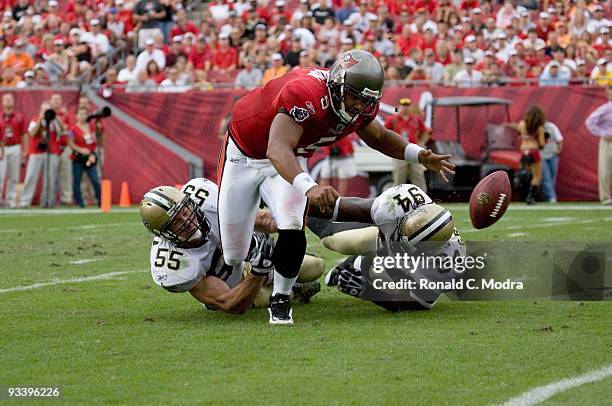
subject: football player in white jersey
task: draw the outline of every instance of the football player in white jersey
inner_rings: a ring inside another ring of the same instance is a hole
[[[150,254],[151,272],[154,282],[159,286],[173,293],[189,292],[197,300],[210,308],[232,313],[244,313],[254,302],[259,295],[258,302],[266,306],[270,290],[263,287],[265,283],[270,282],[268,276],[273,269],[271,258],[274,242],[273,238],[263,232],[275,232],[276,226],[269,212],[262,210],[258,213],[255,228],[261,232],[253,232],[247,261],[232,267],[225,265],[222,254],[217,212],[218,186],[205,178],[191,179],[181,190],[168,186],[159,186],[146,193],[140,204],[140,212],[143,223],[154,235]],[[309,257],[303,264],[301,282],[316,280],[323,272],[323,261],[319,258]],[[306,302],[320,290],[318,282],[297,285],[293,292],[297,299]]]
[[[341,292],[357,297],[363,297],[367,284],[367,279],[364,275],[372,276],[372,272],[375,256],[392,256],[398,253],[407,253],[414,256],[423,254],[432,257],[465,257],[466,249],[456,229],[450,212],[437,204],[419,187],[409,184],[404,184],[389,189],[375,199],[349,198],[338,198],[332,217],[332,221],[309,218],[308,223],[311,230],[321,238],[325,247],[343,254],[350,255],[345,261],[331,270],[326,277],[327,286],[336,286]],[[443,291],[430,289],[412,289],[408,292],[403,292],[402,300],[390,292],[377,291],[372,302],[391,310],[410,310],[431,309]],[[452,281],[463,274],[453,269],[430,269],[421,267],[412,273],[402,272],[416,282],[424,278],[429,281],[442,282]],[[310,212],[313,216],[324,217],[318,213]]]

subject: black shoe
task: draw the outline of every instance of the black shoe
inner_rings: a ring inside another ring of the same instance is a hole
[[[536,203],[535,194],[536,196],[537,190],[537,186],[531,186],[528,193],[526,200],[526,204],[528,205],[532,205]]]
[[[270,316],[269,321],[270,324],[289,325],[293,324],[291,303],[290,300],[290,296],[278,293],[276,295],[272,296],[270,300],[269,313]]]
[[[294,300],[301,303],[308,304],[313,296],[320,292],[321,288],[321,285],[319,281],[312,281],[314,282],[302,283],[297,283],[293,286],[292,291],[294,295]]]

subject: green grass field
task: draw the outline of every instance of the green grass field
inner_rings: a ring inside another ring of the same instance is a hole
[[[206,311],[188,294],[170,294],[156,287],[148,274],[149,238],[135,209],[102,214],[94,212],[60,211],[1,212],[0,217],[1,296],[0,385],[35,386],[63,385],[63,401],[73,404],[193,404],[197,403],[290,404],[499,404],[530,389],[612,364],[612,302],[555,302],[544,300],[505,302],[441,302],[431,312],[393,313],[325,287],[310,305],[294,305],[295,326],[290,328],[268,326],[266,309],[251,309],[242,317]],[[603,210],[597,205],[541,205],[533,209],[513,204],[502,220],[487,230],[477,231],[470,227],[466,205],[448,205],[465,240],[612,241],[612,210]],[[547,401],[551,404],[612,404],[612,377],[561,393]],[[310,234],[308,251],[324,256],[328,270],[342,257],[328,252]]]

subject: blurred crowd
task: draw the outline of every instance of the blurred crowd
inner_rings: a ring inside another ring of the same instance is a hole
[[[366,49],[379,57],[389,80],[414,85],[424,80],[433,85],[469,87],[475,86],[536,85],[606,84],[612,82],[611,2],[592,0],[514,0],[505,2],[472,0],[258,0],[223,0],[210,2],[166,0],[2,0],[3,11],[0,40],[1,85],[22,87],[71,82],[91,82],[99,74],[107,93],[116,87],[131,91],[184,91],[192,88],[208,90],[221,82],[245,89],[258,86],[298,66],[329,67],[339,52],[354,48]]]

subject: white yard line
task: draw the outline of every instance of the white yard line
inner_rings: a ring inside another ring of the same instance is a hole
[[[53,227],[45,228],[43,231],[47,232],[48,231],[77,230],[91,230],[103,228],[118,227],[134,225],[140,224],[140,222],[123,222],[121,223],[112,223],[98,224],[94,224],[75,226]],[[31,231],[36,229],[0,229],[0,233],[7,233],[26,232]],[[36,230],[41,231],[41,228]]]
[[[0,209],[0,216],[20,216],[46,215],[44,216],[53,215],[76,214],[102,214],[100,209],[94,208],[83,209],[79,208],[59,208],[57,209]],[[114,213],[137,212],[139,207],[135,206],[136,207],[124,208],[113,208],[110,213]]]
[[[72,261],[69,262],[69,264],[76,265],[84,264],[88,263],[95,262],[102,260],[102,258],[94,258],[92,259],[84,259]]]
[[[7,293],[24,291],[36,289],[49,286],[72,283],[78,283],[99,280],[111,279],[117,276],[141,272],[143,272],[146,270],[130,270],[128,271],[124,271],[114,272],[103,274],[85,277],[81,277],[66,279],[56,279],[51,281],[38,283],[30,285],[18,286],[10,288],[0,289],[0,294]]]
[[[516,233],[512,233],[508,234],[508,237],[513,238],[519,237],[523,237],[528,235],[527,233],[519,232],[514,232]]]
[[[597,370],[586,373],[575,377],[563,379],[559,381],[546,385],[534,388],[526,392],[503,403],[503,406],[528,406],[537,404],[546,400],[558,394],[563,392],[585,384],[602,380],[608,377],[612,376],[612,363]]]

